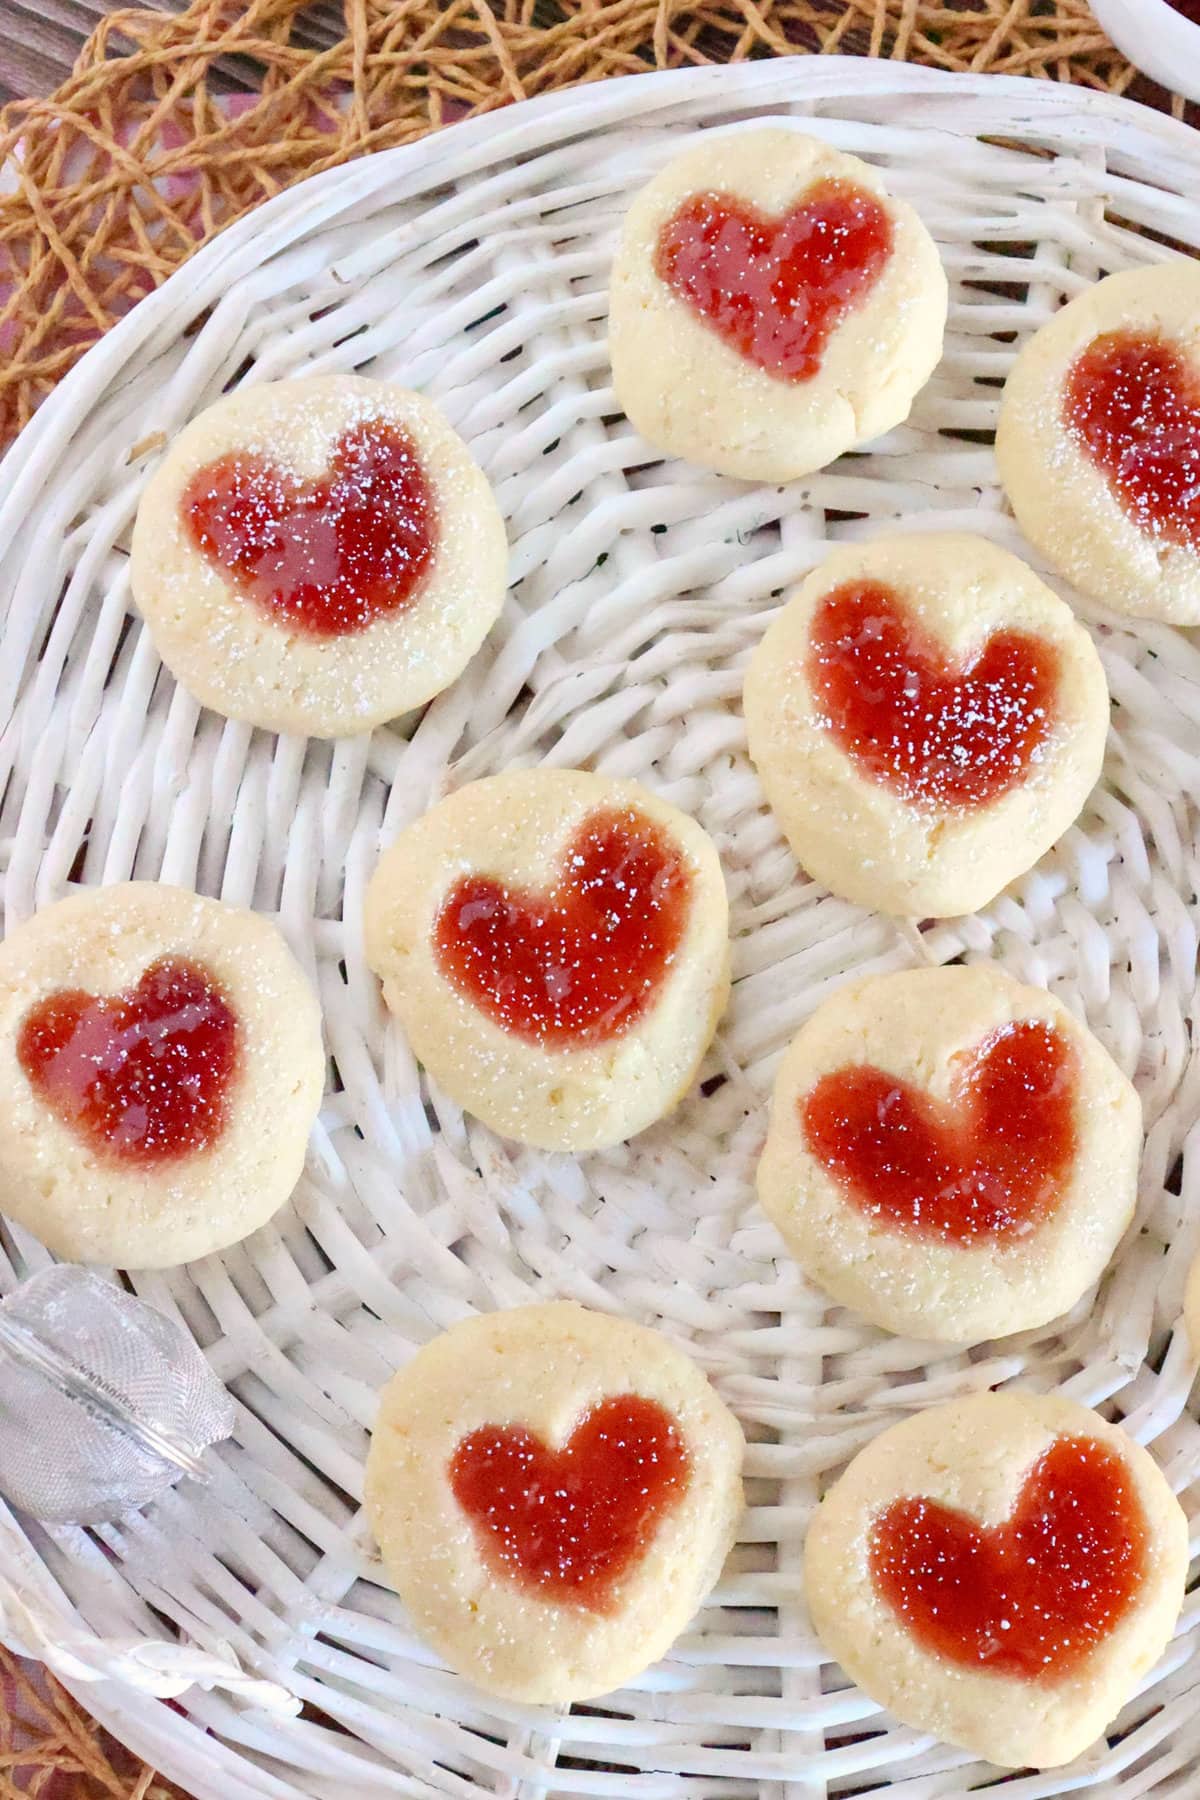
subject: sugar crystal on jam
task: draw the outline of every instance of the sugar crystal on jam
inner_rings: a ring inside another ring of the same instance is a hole
[[[1064,1035],[1043,1021],[1024,1020],[996,1030],[964,1063],[951,1107],[943,1106],[926,1092],[871,1065],[852,1065],[826,1074],[798,1104],[807,1147],[834,1176],[848,1199],[860,1210],[892,1228],[922,1238],[971,1246],[984,1239],[1011,1241],[1037,1228],[1061,1199],[1076,1151],[1076,1055]]]
[[[843,179],[819,181],[787,214],[773,219],[726,193],[701,193],[685,201],[660,231],[654,264],[659,278],[686,303],[734,350],[781,381],[806,382],[817,373],[832,332],[872,289],[892,251],[892,224],[885,206],[874,194]]]
[[[1063,393],[1063,415],[1069,431],[1104,477],[1125,512],[1140,528],[1165,542],[1200,551],[1200,378],[1179,349],[1158,335],[1115,330],[1095,338],[1070,366]]]
[[[311,637],[333,637],[355,632],[412,604],[432,565],[437,545],[437,514],[432,486],[411,437],[395,425],[376,418],[347,429],[336,442],[327,475],[305,482],[259,454],[233,452],[195,472],[181,499],[184,522],[195,544],[239,591],[282,624]]]
[[[119,995],[100,997],[78,990],[61,990],[38,1002],[21,1022],[17,1039],[17,1058],[33,1089],[57,1117],[103,1159],[134,1165],[160,1165],[210,1148],[226,1123],[230,1083],[238,1066],[239,1030],[235,1013],[220,987],[201,966],[181,957],[165,957],[151,964],[134,987]]]
[[[634,810],[599,810],[585,819],[568,844],[554,885],[544,893],[512,888],[485,874],[464,876],[455,883],[438,911],[433,933],[436,964],[446,979],[501,1027],[526,1040],[572,1047],[603,1042],[632,1028],[655,999],[683,940],[690,910],[691,878],[684,856],[663,828]]]
[[[689,1456],[677,1424],[660,1404],[641,1396],[626,1394],[597,1403],[583,1417],[561,1449],[553,1449],[524,1427],[487,1425],[472,1432],[459,1443],[450,1461],[449,1478],[454,1497],[473,1523],[484,1555],[497,1572],[546,1599],[600,1613],[612,1610],[617,1584],[644,1554],[659,1525],[685,1494],[690,1474]]]
[[[992,634],[966,664],[954,665],[896,592],[879,582],[859,581],[841,585],[822,598],[813,622],[807,673],[819,713],[838,744],[871,779],[888,787],[911,805],[974,808],[999,798],[1026,777],[1052,733],[1058,677],[1058,652],[1044,640],[1015,630]]]
[[[1058,1437],[1028,1471],[1011,1517],[993,1528],[927,1497],[894,1500],[874,1522],[868,1544],[874,1589],[925,1650],[959,1667],[1050,1684],[1074,1673],[1124,1618],[1137,1596],[1146,1571],[1147,1537],[1144,1513],[1127,1468],[1116,1451],[1092,1438]]]

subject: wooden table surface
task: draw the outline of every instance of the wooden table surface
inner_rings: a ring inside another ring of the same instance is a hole
[[[45,94],[57,87],[69,72],[82,45],[104,15],[123,6],[140,5],[162,11],[184,11],[187,0],[0,0],[0,104],[12,98]],[[304,9],[293,30],[293,41],[323,48],[336,42],[344,33],[344,14],[339,0],[322,0]],[[229,71],[230,86],[245,85],[235,68]]]
[[[0,101],[49,92],[59,84],[70,69],[81,46],[103,14],[112,8],[103,0],[0,0]]]

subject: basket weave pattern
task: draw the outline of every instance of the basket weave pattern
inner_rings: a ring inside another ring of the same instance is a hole
[[[445,122],[569,85],[645,70],[814,50],[914,60],[947,69],[1047,75],[1120,92],[1133,74],[1096,26],[1084,0],[967,0],[945,5],[914,0],[538,0],[344,0],[344,36],[322,48],[299,0],[193,0],[181,17],[141,10],[116,12],[99,26],[70,80],[51,98],[10,106],[0,121],[0,159],[14,178],[11,192],[0,192],[0,445],[11,437],[86,347],[218,228],[302,177],[369,151],[404,143]]]
[[[1190,1034],[1200,927],[1200,651],[1181,633],[1090,616],[1118,706],[1104,782],[1063,844],[983,914],[916,934],[799,880],[747,762],[738,698],[745,661],[785,591],[838,539],[895,524],[977,529],[1019,549],[986,440],[1016,343],[1098,273],[1167,255],[1162,238],[1195,246],[1200,157],[1180,128],[1044,85],[923,79],[920,71],[812,59],[597,88],[340,171],[225,235],[106,341],[13,450],[0,518],[0,574],[9,623],[0,675],[3,901],[10,924],[79,880],[163,877],[276,915],[319,989],[337,1076],[296,1202],[246,1244],[188,1269],[136,1278],[137,1291],[190,1327],[239,1401],[239,1426],[208,1491],[183,1488],[143,1518],[97,1532],[25,1533],[0,1514],[0,1603],[6,1634],[73,1675],[120,1677],[122,1730],[201,1794],[447,1794],[740,1797],[788,1780],[806,1800],[903,1780],[905,1800],[973,1791],[995,1774],[892,1723],[826,1663],[803,1610],[799,1550],[818,1491],[860,1445],[908,1409],[1010,1380],[1102,1406],[1153,1448],[1193,1516],[1200,1512],[1200,1429],[1186,1410],[1193,1366],[1177,1317],[1200,1226],[1192,1126],[1200,1080]],[[691,1349],[748,1428],[749,1507],[740,1543],[710,1604],[664,1665],[612,1699],[566,1716],[485,1701],[431,1661],[385,1586],[357,1505],[376,1388],[406,1351],[467,1312],[555,1294],[663,1327]],[[959,1356],[877,1332],[807,1289],[753,1203],[753,1170],[777,1056],[814,1005],[850,975],[960,957],[990,959],[1064,997],[1139,1082],[1149,1127],[1137,1223],[1100,1292],[1054,1328]],[[703,822],[720,847],[733,902],[735,994],[701,1085],[673,1118],[622,1148],[573,1163],[502,1143],[432,1090],[385,1019],[361,952],[361,897],[381,843],[452,785],[537,760],[639,777]],[[514,588],[503,623],[467,674],[414,728],[331,745],[275,738],[204,713],[166,677],[128,607],[127,530],[158,443],[233,381],[356,367],[422,388],[441,401],[492,479],[510,526]],[[953,288],[947,355],[908,424],[874,449],[783,490],[749,488],[652,458],[615,413],[602,338],[608,261],[627,196],[694,128],[783,110],[879,165],[937,235]],[[1195,1666],[1200,1606],[1191,1599],[1165,1663],[1072,1780],[1110,1799],[1136,1763],[1140,1792],[1163,1796],[1200,1750]],[[0,1289],[45,1260],[15,1229],[0,1239]],[[1062,1776],[1023,1778],[1021,1800],[1052,1800]],[[145,1696],[183,1693],[179,1717]]]

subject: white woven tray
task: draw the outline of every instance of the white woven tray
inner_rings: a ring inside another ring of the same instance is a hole
[[[188,1324],[241,1405],[209,1490],[188,1486],[121,1530],[48,1532],[0,1512],[0,1633],[47,1660],[135,1748],[200,1796],[625,1796],[844,1795],[885,1786],[911,1800],[970,1792],[996,1773],[893,1723],[827,1664],[806,1620],[799,1550],[817,1492],[858,1447],[902,1412],[992,1383],[1058,1389],[1124,1419],[1200,1515],[1200,1430],[1186,1409],[1194,1367],[1177,1320],[1184,1274],[1200,1239],[1195,1136],[1200,1068],[1191,1040],[1199,915],[1200,654],[1184,633],[1091,616],[1117,704],[1105,781],[1060,847],[984,914],[917,934],[829,897],[797,876],[748,766],[738,700],[743,666],[780,597],[833,540],[892,526],[971,528],[1022,549],[1000,500],[988,437],[1015,344],[1097,274],[1169,255],[1160,238],[1200,244],[1200,140],[1166,119],[1075,89],[816,58],[619,81],[520,107],[314,180],[224,234],[108,337],[55,393],[4,464],[0,573],[7,623],[0,666],[0,860],[8,924],[82,882],[161,876],[275,915],[320,988],[336,1075],[295,1204],[228,1255],[135,1282],[141,1295]],[[384,1585],[358,1507],[376,1388],[414,1346],[465,1312],[558,1295],[659,1325],[689,1345],[748,1429],[749,1506],[741,1541],[709,1606],[666,1662],[610,1701],[566,1715],[488,1702],[435,1664]],[[1149,1127],[1137,1223],[1100,1291],[1056,1328],[957,1356],[881,1334],[806,1288],[753,1203],[752,1177],[776,1057],[815,1004],[848,976],[965,955],[1054,988],[1097,1032],[1141,1088]],[[501,1143],[430,1090],[384,1015],[361,954],[361,896],[381,843],[455,782],[540,760],[640,777],[702,820],[721,848],[733,900],[735,991],[703,1084],[672,1118],[623,1149],[573,1162]],[[201,711],[165,674],[128,605],[126,541],[155,433],[172,431],[234,381],[357,368],[422,387],[439,399],[492,477],[511,528],[514,588],[501,628],[416,728],[330,746],[268,736]],[[953,287],[947,355],[907,426],[875,448],[782,491],[751,488],[653,458],[614,411],[603,338],[607,268],[625,199],[695,128],[783,113],[877,164],[937,234]],[[1200,1745],[1200,1604],[1190,1599],[1169,1654],[1104,1742],[1069,1773],[1012,1779],[1011,1795],[1195,1796]],[[0,1290],[47,1260],[31,1238],[1,1229]]]

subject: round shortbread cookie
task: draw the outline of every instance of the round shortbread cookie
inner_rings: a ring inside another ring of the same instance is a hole
[[[561,1301],[472,1318],[427,1344],[383,1392],[367,1465],[365,1500],[389,1576],[417,1627],[452,1668],[490,1693],[522,1701],[563,1705],[612,1691],[661,1657],[700,1607],[720,1573],[741,1516],[743,1439],[738,1425],[692,1360],[656,1332]]]
[[[1096,649],[1072,613],[1018,558],[968,534],[905,534],[839,547],[810,575],[769,627],[748,668],[743,699],[750,753],[772,808],[801,865],[835,892],[877,910],[913,917],[962,915],[980,908],[1038,859],[1073,822],[1101,772],[1108,721],[1108,690]]]
[[[237,390],[200,414],[177,436],[143,492],[133,533],[131,575],[133,595],[165,664],[188,691],[223,715],[278,731],[333,737],[362,733],[430,700],[457,678],[500,614],[506,590],[507,546],[504,525],[488,483],[437,407],[418,393],[368,379],[340,374],[267,383]]]
[[[464,786],[399,835],[371,879],[366,902],[366,953],[418,1059],[456,1102],[500,1132],[543,1149],[582,1151],[625,1141],[672,1109],[692,1083],[729,995],[728,903],[717,853],[702,827],[637,784],[573,770],[537,769],[501,775]]]
[[[927,1339],[968,1344],[1038,1326],[1068,1310],[1101,1274],[1134,1213],[1142,1132],[1139,1097],[1099,1042],[1057,1000],[988,966],[923,969],[870,978],[842,989],[818,1008],[790,1045],[778,1072],[758,1181],[759,1199],[807,1275],[834,1297],[889,1330]]]
[[[1181,1607],[1188,1566],[1187,1518],[1152,1458],[1132,1438],[1091,1411],[1063,1398],[1007,1392],[979,1395],[923,1412],[887,1429],[860,1453],[824,1498],[810,1527],[805,1549],[805,1579],[812,1620],[825,1646],[865,1692],[903,1722],[1004,1767],[1057,1768],[1082,1752],[1106,1729],[1166,1647]]]
[[[755,481],[783,482],[817,469],[902,422],[940,358],[948,303],[947,284],[934,242],[912,207],[888,194],[873,167],[783,125],[706,134],[668,164],[634,199],[624,224],[611,281],[609,344],[617,401],[650,445],[718,472]]]
[[[3,1210],[65,1259],[136,1269],[174,1266],[235,1243],[266,1222],[289,1197],[300,1174],[323,1087],[324,1067],[320,1014],[313,992],[276,926],[252,913],[172,886],[138,882],[78,892],[18,926],[0,946],[0,1184]]]
[[[1027,538],[1078,588],[1126,614],[1184,625],[1200,625],[1200,265],[1184,259],[1107,277],[1077,296],[1038,330],[1019,355],[1005,386],[996,443],[1000,476],[1017,519]]]

